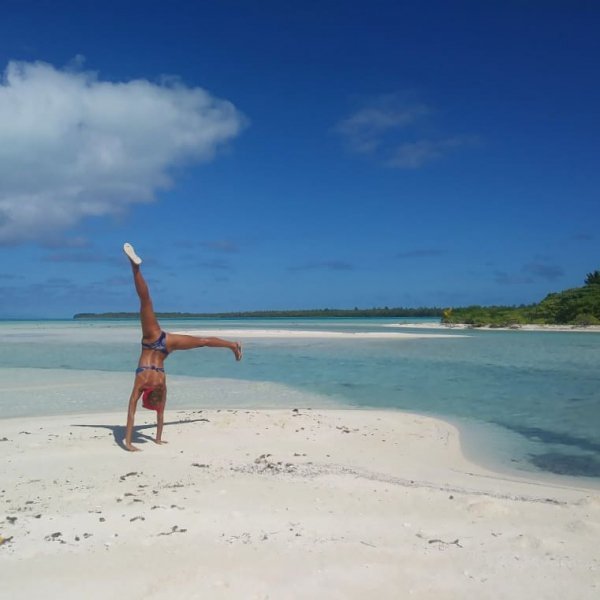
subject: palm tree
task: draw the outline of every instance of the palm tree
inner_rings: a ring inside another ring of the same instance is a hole
[[[585,284],[588,285],[596,284],[600,284],[600,271],[596,270],[592,272],[587,274],[585,280]]]

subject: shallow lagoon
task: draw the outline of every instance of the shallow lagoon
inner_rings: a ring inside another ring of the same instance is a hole
[[[390,336],[383,338],[303,338],[291,336],[253,338],[241,333],[245,351],[243,363],[235,363],[229,351],[203,349],[171,355],[167,364],[170,380],[169,407],[245,406],[260,407],[285,406],[391,408],[438,415],[462,426],[467,453],[477,460],[519,470],[538,470],[600,480],[600,333],[499,331],[443,331],[448,337],[435,337],[437,330],[402,329],[419,337]],[[0,323],[0,407],[6,417],[125,409],[138,356],[139,328],[135,321],[16,321]],[[221,337],[228,337],[228,330],[273,330],[388,334],[396,330],[386,327],[400,319],[259,319],[221,320],[164,320],[166,330],[220,330]]]

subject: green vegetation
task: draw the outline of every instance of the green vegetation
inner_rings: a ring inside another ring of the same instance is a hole
[[[499,306],[483,307],[477,306],[449,309],[443,312],[442,322],[449,324],[467,324],[476,327],[484,326],[497,327],[517,327],[523,324],[566,324],[578,326],[600,325],[600,271],[595,271],[586,275],[585,286],[577,288],[568,289],[561,292],[548,294],[540,303],[515,307]]]
[[[442,308],[385,308],[358,309],[332,309],[328,308],[305,310],[280,310],[215,313],[195,313],[169,312],[157,313],[157,318],[169,319],[220,318],[224,319],[237,318],[308,318],[331,317],[357,317],[361,318],[378,317],[442,317]],[[112,313],[77,313],[73,319],[139,319],[139,313],[116,312]]]
[[[594,272],[588,273],[585,280],[585,284],[587,285],[600,284],[600,271],[596,270]]]
[[[503,306],[484,306],[474,305],[472,306],[448,309],[442,318],[442,322],[446,324],[464,324],[476,327],[490,326],[491,327],[516,327],[523,324],[534,322],[530,314],[531,306],[521,306],[517,307]]]
[[[169,319],[219,318],[223,319],[242,318],[273,318],[374,317],[396,318],[401,317],[440,317],[444,324],[466,324],[476,327],[488,326],[493,327],[516,327],[526,324],[566,324],[578,326],[600,325],[600,271],[597,270],[587,274],[584,286],[549,294],[538,304],[515,306],[474,306],[443,309],[437,308],[400,308],[340,309],[282,310],[212,313],[193,313],[171,312],[157,313],[158,318]],[[113,313],[80,313],[75,315],[73,319],[138,319],[138,313],[117,312]]]

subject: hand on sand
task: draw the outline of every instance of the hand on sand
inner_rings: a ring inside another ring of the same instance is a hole
[[[234,353],[235,357],[237,361],[241,361],[243,353],[241,344],[239,342],[235,342],[235,344],[232,350]]]
[[[142,450],[136,447],[131,444],[125,444],[125,447],[128,451],[133,452],[140,451]]]

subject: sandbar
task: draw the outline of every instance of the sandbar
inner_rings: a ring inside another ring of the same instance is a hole
[[[595,600],[600,594],[600,495],[596,489],[491,472],[467,460],[461,451],[459,430],[442,420],[398,411],[291,408],[267,409],[168,410],[164,436],[169,445],[154,445],[151,413],[139,410],[134,441],[143,451],[131,454],[122,449],[124,413],[3,419],[0,424],[3,479],[0,491],[0,571],[3,597],[14,599],[48,598],[207,599],[386,599],[527,598]]]
[[[251,338],[302,338],[325,339],[384,339],[389,340],[443,338],[468,337],[460,334],[413,333],[383,332],[348,332],[308,330],[262,329],[228,329],[224,328],[212,330],[189,330],[173,332],[179,334],[199,336],[225,336],[238,339]]]

